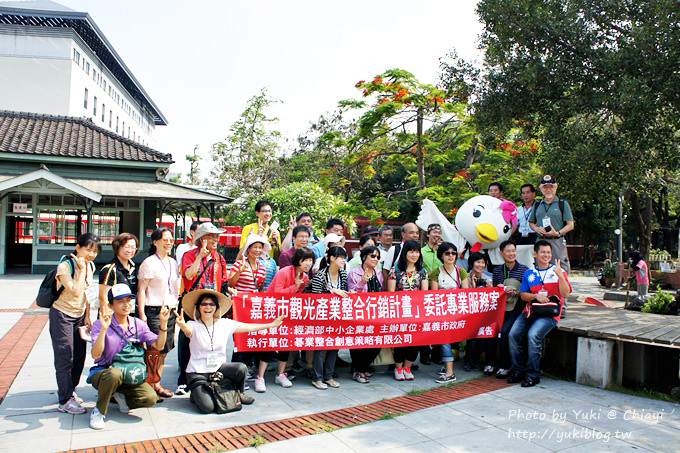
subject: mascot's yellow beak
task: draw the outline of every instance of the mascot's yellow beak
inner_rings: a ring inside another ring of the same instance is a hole
[[[498,234],[496,228],[491,224],[478,224],[476,227],[476,232],[481,241],[488,243],[495,242],[498,238]]]

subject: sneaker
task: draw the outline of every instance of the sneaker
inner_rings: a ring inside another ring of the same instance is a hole
[[[296,379],[296,374],[292,369],[290,370],[284,372],[289,381],[292,381]]]
[[[275,379],[275,383],[285,388],[289,388],[293,385],[288,378],[285,373],[280,373],[282,374],[277,375]]]
[[[511,372],[511,373],[507,379],[507,382],[512,384],[513,383],[517,383],[522,381],[525,379],[525,375],[523,373],[515,372]]]
[[[91,414],[90,421],[90,426],[92,429],[99,430],[103,429],[105,426],[105,416],[101,414],[99,410],[95,407]]]
[[[395,380],[401,381],[405,380],[404,372],[404,368],[395,368],[394,371],[394,376]]]
[[[76,415],[78,414],[82,414],[86,412],[86,409],[83,407],[72,397],[72,398],[68,400],[65,404],[60,404],[57,411]]]
[[[246,380],[248,382],[252,382],[256,380],[257,376],[253,374],[252,375],[250,371],[247,373]]]
[[[353,379],[358,382],[361,383],[367,383],[370,381],[369,380],[365,375],[364,373],[356,372],[354,372],[353,375]]]
[[[456,377],[455,374],[448,376],[444,374],[435,379],[435,382],[441,384],[445,384],[449,383],[454,382],[456,381]]]
[[[500,368],[496,373],[496,377],[499,379],[506,379],[509,375],[511,370],[507,369]]]
[[[81,404],[85,401],[81,398],[79,397],[78,396],[75,391],[72,393],[72,397],[77,403]]]
[[[119,392],[117,392],[113,394],[113,398],[114,398],[119,407],[119,411],[126,414],[129,413],[130,409],[126,401],[125,395]]]
[[[266,387],[265,382],[263,377],[257,377],[254,382],[254,386],[255,392],[262,393],[266,392]]]
[[[441,367],[438,373],[440,375],[446,375],[446,366],[441,366]]]
[[[242,404],[247,404],[247,405],[251,404],[255,401],[254,397],[244,394],[246,393],[240,392],[239,393],[239,397]]]
[[[487,365],[484,369],[483,371],[485,375],[490,376],[494,374],[495,373],[495,369],[493,366],[489,365]]]
[[[328,385],[321,381],[312,381],[312,385],[316,388],[321,390],[325,390],[328,389]]]
[[[186,384],[182,384],[178,386],[175,392],[175,395],[185,395],[188,393],[187,390],[187,386]]]
[[[250,385],[246,382],[244,382],[244,391],[249,390],[250,390]]]
[[[403,375],[405,380],[414,380],[414,376],[411,372],[411,367],[407,367],[403,368]]]

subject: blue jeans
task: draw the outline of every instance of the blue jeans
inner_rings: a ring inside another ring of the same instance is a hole
[[[512,361],[512,367],[514,372],[524,374],[528,377],[536,379],[540,378],[540,370],[539,368],[543,345],[543,338],[557,325],[557,321],[553,318],[538,318],[534,320],[528,319],[522,313],[517,319],[511,328],[509,336],[510,344],[510,354]],[[523,363],[523,347],[522,343],[525,336],[527,336],[528,342],[528,351],[526,364]]]

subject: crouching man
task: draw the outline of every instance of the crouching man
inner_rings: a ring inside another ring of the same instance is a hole
[[[149,383],[145,382],[146,374],[143,343],[157,350],[162,350],[166,341],[167,324],[170,314],[169,308],[165,305],[160,312],[160,335],[153,334],[145,322],[130,315],[133,305],[133,295],[127,284],[116,284],[108,291],[108,307],[103,305],[100,309],[99,318],[93,325],[92,334],[92,355],[97,366],[91,370],[89,379],[98,392],[98,402],[90,417],[90,428],[103,430],[111,396],[118,404],[121,413],[128,413],[130,409],[153,406],[157,401],[157,394]]]

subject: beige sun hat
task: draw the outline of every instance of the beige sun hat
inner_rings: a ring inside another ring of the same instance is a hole
[[[269,254],[271,247],[270,243],[266,237],[255,234],[250,234],[247,239],[246,243],[243,250],[244,254],[247,252],[251,245],[258,242],[263,244],[264,254]]]
[[[225,232],[225,229],[218,228],[210,222],[205,222],[198,226],[195,233],[194,232],[193,241],[194,245],[200,245],[200,239],[207,234],[220,234]]]
[[[323,240],[325,248],[328,249],[330,243],[335,243],[340,242],[343,247],[345,243],[345,237],[334,233],[329,233],[331,234],[326,235]]]
[[[196,321],[196,301],[204,294],[212,294],[218,299],[218,306],[213,314],[213,318],[221,318],[232,307],[232,300],[223,294],[213,290],[207,289],[203,289],[201,290],[195,290],[188,293],[182,298],[182,308],[184,313],[192,319]]]

